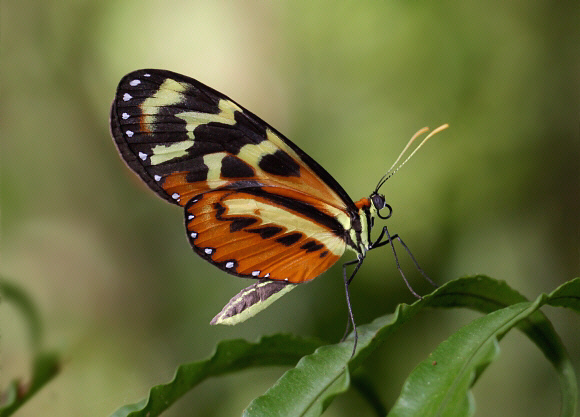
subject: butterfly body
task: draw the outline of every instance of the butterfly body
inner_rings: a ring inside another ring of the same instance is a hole
[[[383,235],[373,243],[370,235],[374,218],[380,210],[388,206],[377,188],[370,196],[355,203],[335,179],[305,152],[264,121],[226,96],[191,78],[165,70],[146,69],[130,73],[120,81],[111,110],[110,120],[112,136],[123,159],[153,191],[166,200],[183,208],[188,240],[198,255],[229,274],[259,280],[235,296],[214,319],[212,323],[235,324],[253,315],[298,284],[314,279],[333,265],[347,249],[354,251],[357,257],[355,271],[349,279],[344,275],[348,298],[348,286],[368,250],[392,241],[387,231],[388,241],[380,241]]]

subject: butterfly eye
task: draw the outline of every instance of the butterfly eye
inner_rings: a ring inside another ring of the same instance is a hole
[[[384,195],[378,194],[372,194],[371,196],[371,200],[374,206],[377,210],[380,210],[386,206],[385,198]]]
[[[377,216],[382,219],[387,219],[391,216],[392,212],[392,209],[389,204],[386,203],[384,195],[378,194],[372,194],[370,198],[371,198],[373,205],[377,211]],[[384,215],[380,214],[380,210],[384,209],[388,209],[388,214]]]

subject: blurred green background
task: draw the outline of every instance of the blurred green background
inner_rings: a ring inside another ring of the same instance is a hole
[[[209,327],[209,321],[238,290],[250,283],[225,274],[193,255],[184,234],[181,210],[157,198],[122,164],[108,132],[108,112],[118,80],[127,72],[144,67],[168,69],[194,77],[233,98],[280,130],[326,168],[355,200],[368,195],[413,133],[421,127],[451,124],[382,188],[394,210],[389,229],[401,235],[429,275],[440,283],[466,274],[483,273],[504,280],[531,299],[578,275],[580,267],[579,15],[578,1],[403,2],[385,1],[330,2],[126,1],[21,0],[1,3],[1,122],[2,274],[25,288],[35,299],[46,323],[46,344],[64,353],[62,373],[19,412],[19,416],[102,416],[144,397],[149,387],[169,380],[177,364],[207,357],[218,340],[287,332],[338,342],[347,320],[341,272],[338,265],[307,285],[300,287],[251,320],[236,327]],[[478,415],[545,416],[558,414],[557,377],[537,349],[515,331],[501,341],[502,354],[474,388]],[[387,404],[392,404],[410,370],[452,332],[476,316],[468,311],[429,311],[413,321],[368,361],[368,371]],[[276,367],[208,381],[177,404],[166,415],[237,416],[252,398],[264,392],[284,371]],[[350,289],[357,322],[363,324],[413,299],[396,270],[388,249],[371,253]],[[0,386],[29,371],[29,355],[22,318],[7,304],[0,313]],[[569,312],[546,308],[580,372],[578,318]],[[355,391],[332,403],[327,416],[372,415]],[[423,293],[430,291],[401,250],[402,265],[416,290]]]

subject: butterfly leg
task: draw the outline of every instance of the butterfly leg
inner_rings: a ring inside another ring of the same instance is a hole
[[[391,239],[395,239],[399,241],[399,242],[403,247],[406,251],[413,262],[417,269],[422,275],[430,284],[436,288],[439,286],[435,283],[424,271],[419,265],[417,261],[408,247],[404,242],[399,236],[400,235],[396,234],[391,237]]]
[[[379,236],[376,241],[372,244],[370,249],[372,249],[383,246],[387,244],[391,246],[397,267],[406,285],[412,294],[416,297],[422,299],[422,297],[414,291],[405,276],[400,265],[396,251],[393,242],[394,240],[398,240],[408,254],[415,265],[417,269],[423,276],[427,281],[435,287],[437,287],[436,283],[432,281],[419,265],[408,247],[400,237],[398,234],[390,235],[387,226],[384,226]],[[386,235],[386,239],[382,240],[385,235]]]
[[[347,299],[348,316],[347,325],[343,336],[341,342],[345,340],[350,330],[351,323],[352,323],[354,336],[354,343],[353,347],[352,356],[354,356],[356,349],[358,338],[358,334],[354,317],[352,309],[349,290],[349,286],[354,277],[362,264],[364,257],[361,257],[357,259],[343,264],[343,277],[345,285],[346,301]],[[354,264],[356,264],[354,269],[350,276],[347,279],[347,267]]]

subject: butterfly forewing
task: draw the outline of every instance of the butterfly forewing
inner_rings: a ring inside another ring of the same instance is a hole
[[[117,145],[125,160],[155,192],[167,200],[183,206],[197,194],[224,187],[239,188],[266,185],[292,189],[307,195],[312,195],[344,212],[355,207],[352,200],[334,179],[310,157],[269,125],[222,94],[188,77],[162,70],[140,70],[127,75],[120,82],[111,113],[111,129]]]

